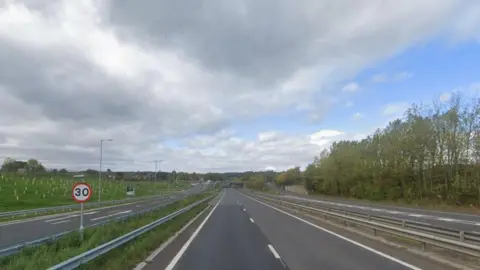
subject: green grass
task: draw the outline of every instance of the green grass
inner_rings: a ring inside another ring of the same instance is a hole
[[[79,233],[72,233],[61,238],[56,242],[25,249],[19,253],[8,257],[0,258],[0,269],[10,269],[8,270],[23,269],[28,270],[45,269],[68,259],[116,238],[124,234],[150,223],[159,218],[182,208],[194,202],[213,194],[212,192],[199,195],[194,195],[153,212],[119,223],[114,223],[95,228],[87,228],[84,233],[84,241],[80,240]],[[144,248],[160,245],[158,241],[166,239],[183,225],[187,221],[189,217],[201,211],[208,203],[203,203],[185,214],[158,227],[153,231],[129,243],[118,249],[108,253],[94,261],[82,267],[84,269],[128,269],[127,264],[133,265],[138,261],[142,260],[148,251]]]
[[[81,181],[73,179],[72,175],[65,175],[43,174],[34,176],[0,173],[0,211],[13,211],[17,210],[47,207],[71,204],[75,203],[71,196],[71,190],[74,184]],[[111,200],[123,199],[127,198],[126,191],[127,185],[135,187],[136,197],[159,194],[167,189],[171,191],[182,189],[186,187],[185,183],[172,184],[168,184],[164,182],[157,182],[156,189],[154,182],[127,181],[104,179],[102,183],[102,201]],[[83,180],[92,186],[93,192],[91,201],[97,201],[98,195],[98,178],[94,177],[87,177]]]

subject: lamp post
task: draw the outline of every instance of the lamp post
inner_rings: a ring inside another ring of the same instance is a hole
[[[102,171],[102,167],[103,149],[103,142],[106,141],[114,141],[111,139],[101,139],[100,142],[100,155],[99,172],[99,178],[98,198],[99,203],[101,200],[101,183]]]
[[[156,190],[157,173],[157,162],[162,162],[162,160],[154,160],[155,165],[155,169],[154,184],[154,191],[155,195],[157,193]]]

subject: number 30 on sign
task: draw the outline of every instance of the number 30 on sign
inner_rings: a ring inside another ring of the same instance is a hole
[[[80,203],[83,203],[89,200],[92,194],[92,189],[89,184],[85,183],[79,183],[75,184],[72,190],[72,196],[74,200]]]

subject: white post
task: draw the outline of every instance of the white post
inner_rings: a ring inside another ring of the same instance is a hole
[[[83,211],[84,205],[85,204],[81,203],[80,216],[80,233],[81,241],[83,241],[84,236],[83,231],[84,233],[83,218]]]

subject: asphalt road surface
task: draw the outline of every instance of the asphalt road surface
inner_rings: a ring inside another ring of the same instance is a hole
[[[79,229],[80,225],[80,214],[79,213],[68,213],[56,215],[52,215],[16,221],[0,223],[0,250],[11,246],[53,235],[67,231]],[[173,201],[176,196],[180,196],[181,193],[173,195],[148,199],[144,201],[138,201],[120,205],[103,207],[98,209],[89,209],[84,211],[84,226],[98,223],[114,219],[161,205],[165,205],[169,201]],[[199,188],[194,188],[184,192],[185,196],[199,191]]]
[[[263,270],[286,269],[281,260],[277,259],[269,246],[270,244],[266,238],[257,226],[251,222],[247,214],[240,209],[231,192],[227,192],[224,197],[220,200],[218,205],[197,236],[180,259],[175,265],[175,270],[223,270],[227,269],[232,270]]]
[[[298,201],[304,201],[338,209],[344,209],[360,213],[378,216],[385,216],[408,220],[423,222],[436,226],[466,231],[480,232],[480,215],[465,214],[443,211],[437,211],[420,209],[404,207],[390,206],[369,203],[357,202],[354,203],[350,201],[342,200],[323,200],[309,196],[289,195],[278,195],[273,197],[287,201],[295,202]],[[272,197],[272,194],[264,194],[264,195]]]
[[[222,199],[197,228],[195,232],[191,231],[189,239],[184,236],[179,236],[185,244],[171,255],[168,266],[165,262],[165,256],[159,256],[147,265],[145,270],[155,269],[178,270],[238,270],[270,270],[283,269],[306,270],[347,270],[351,269],[360,270],[373,270],[442,269],[436,264],[408,253],[404,250],[391,248],[375,241],[363,239],[361,243],[356,239],[334,233],[300,218],[273,208],[261,202],[248,197],[232,189],[225,189]]]

